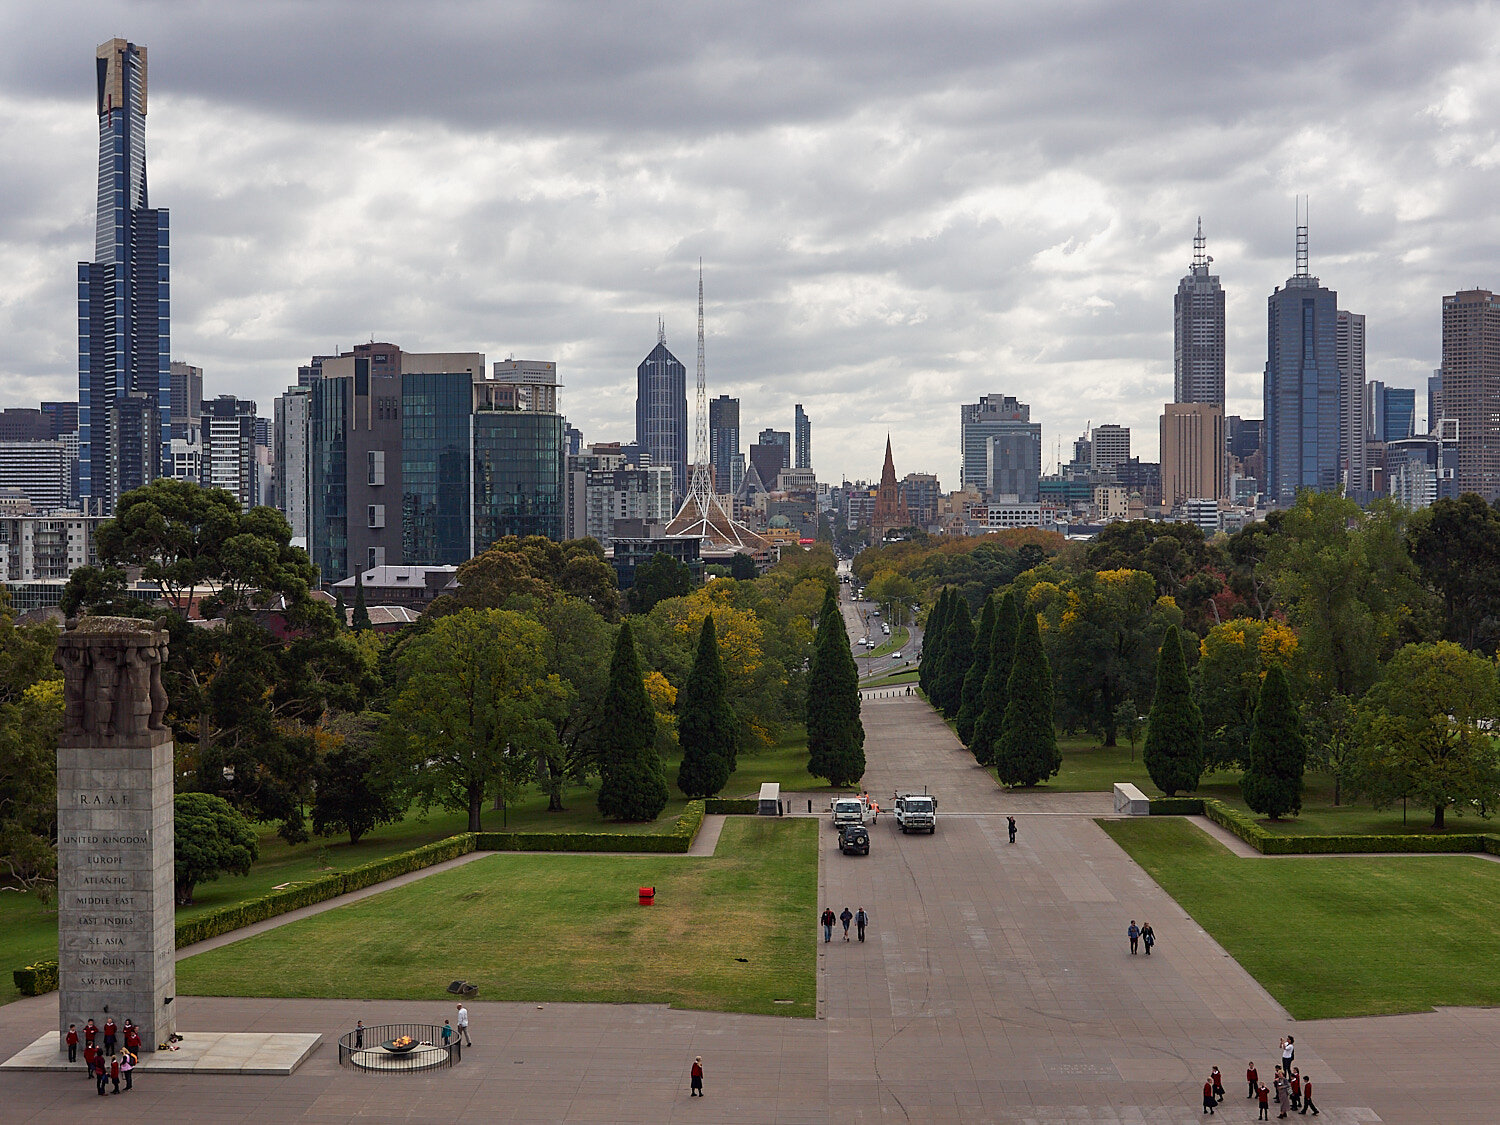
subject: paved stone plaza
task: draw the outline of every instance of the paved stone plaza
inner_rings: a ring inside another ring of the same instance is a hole
[[[1007,795],[973,764],[941,722],[916,696],[866,701],[870,790],[884,804],[894,787],[927,784],[940,796],[938,833],[905,837],[882,815],[869,857],[840,857],[830,831],[821,833],[820,905],[866,907],[872,919],[868,942],[824,945],[811,917],[807,935],[818,944],[821,1018],[814,1021],[676,1011],[656,1006],[472,1004],[474,1045],[458,1068],[425,1076],[382,1076],[339,1071],[334,1042],[352,1023],[447,1019],[453,1003],[179,999],[181,1030],[322,1033],[323,1045],[291,1077],[194,1077],[141,1071],[131,1094],[100,1099],[82,1075],[0,1073],[6,1120],[298,1121],[725,1122],[1188,1122],[1200,1120],[1201,1077],[1217,1062],[1230,1095],[1214,1120],[1253,1121],[1240,1076],[1249,1057],[1268,1075],[1279,1036],[1296,1034],[1299,1066],[1314,1078],[1324,1122],[1488,1123],[1500,1118],[1500,1010],[1457,1010],[1396,1017],[1296,1023],[1091,822],[1113,810],[1108,794]],[[55,995],[0,1007],[0,1058],[21,1050],[55,1019]],[[1151,920],[1162,940],[1151,958],[1129,956],[1123,932],[1130,918]],[[687,1098],[687,1071],[694,1054],[705,1057],[707,1097]],[[1019,817],[1019,843],[1006,843],[1006,812]]]

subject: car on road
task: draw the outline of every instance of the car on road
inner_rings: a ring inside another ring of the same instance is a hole
[[[891,654],[891,658],[894,660],[899,660],[903,658],[903,655],[901,651],[896,651]]]
[[[868,830],[861,824],[847,826],[840,831],[839,846],[841,853],[869,855],[869,837]]]

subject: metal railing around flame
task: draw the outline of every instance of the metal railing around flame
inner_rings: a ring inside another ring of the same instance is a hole
[[[462,1058],[461,1032],[454,1026],[450,1039],[444,1042],[442,1026],[411,1023],[392,1023],[355,1028],[338,1039],[339,1065],[374,1073],[407,1073],[457,1065]]]

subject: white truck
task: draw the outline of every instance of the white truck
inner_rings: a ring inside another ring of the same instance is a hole
[[[905,833],[924,830],[932,834],[936,832],[936,798],[925,791],[921,793],[898,791],[893,796],[894,811],[897,824],[901,832]]]
[[[832,826],[837,831],[848,825],[864,823],[868,809],[865,799],[861,796],[836,796],[830,799],[830,809],[832,816]]]

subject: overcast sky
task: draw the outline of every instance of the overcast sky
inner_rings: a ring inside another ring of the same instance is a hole
[[[790,430],[796,401],[812,417],[814,466],[823,480],[878,476],[886,431],[892,433],[898,472],[931,471],[956,488],[959,404],[990,392],[1018,395],[1042,423],[1047,463],[1091,421],[1129,424],[1137,453],[1156,458],[1158,413],[1172,392],[1172,299],[1199,214],[1228,297],[1228,412],[1260,416],[1266,296],[1293,271],[1294,196],[1310,196],[1311,270],[1368,320],[1369,377],[1420,388],[1440,358],[1440,296],[1460,288],[1500,286],[1500,5],[1395,3],[861,3],[391,2],[121,3],[14,0],[0,8],[0,155],[0,406],[76,397],[75,262],[92,258],[97,141],[93,57],[98,42],[124,36],[149,47],[148,173],[152,205],[172,209],[173,357],[205,368],[205,392],[257,398],[265,416],[301,361],[376,337],[415,351],[466,350],[559,362],[564,410],[590,441],[633,438],[634,373],[664,317],[669,347],[694,371],[696,260],[705,261],[708,393],[739,396],[745,445],[764,427]]]

